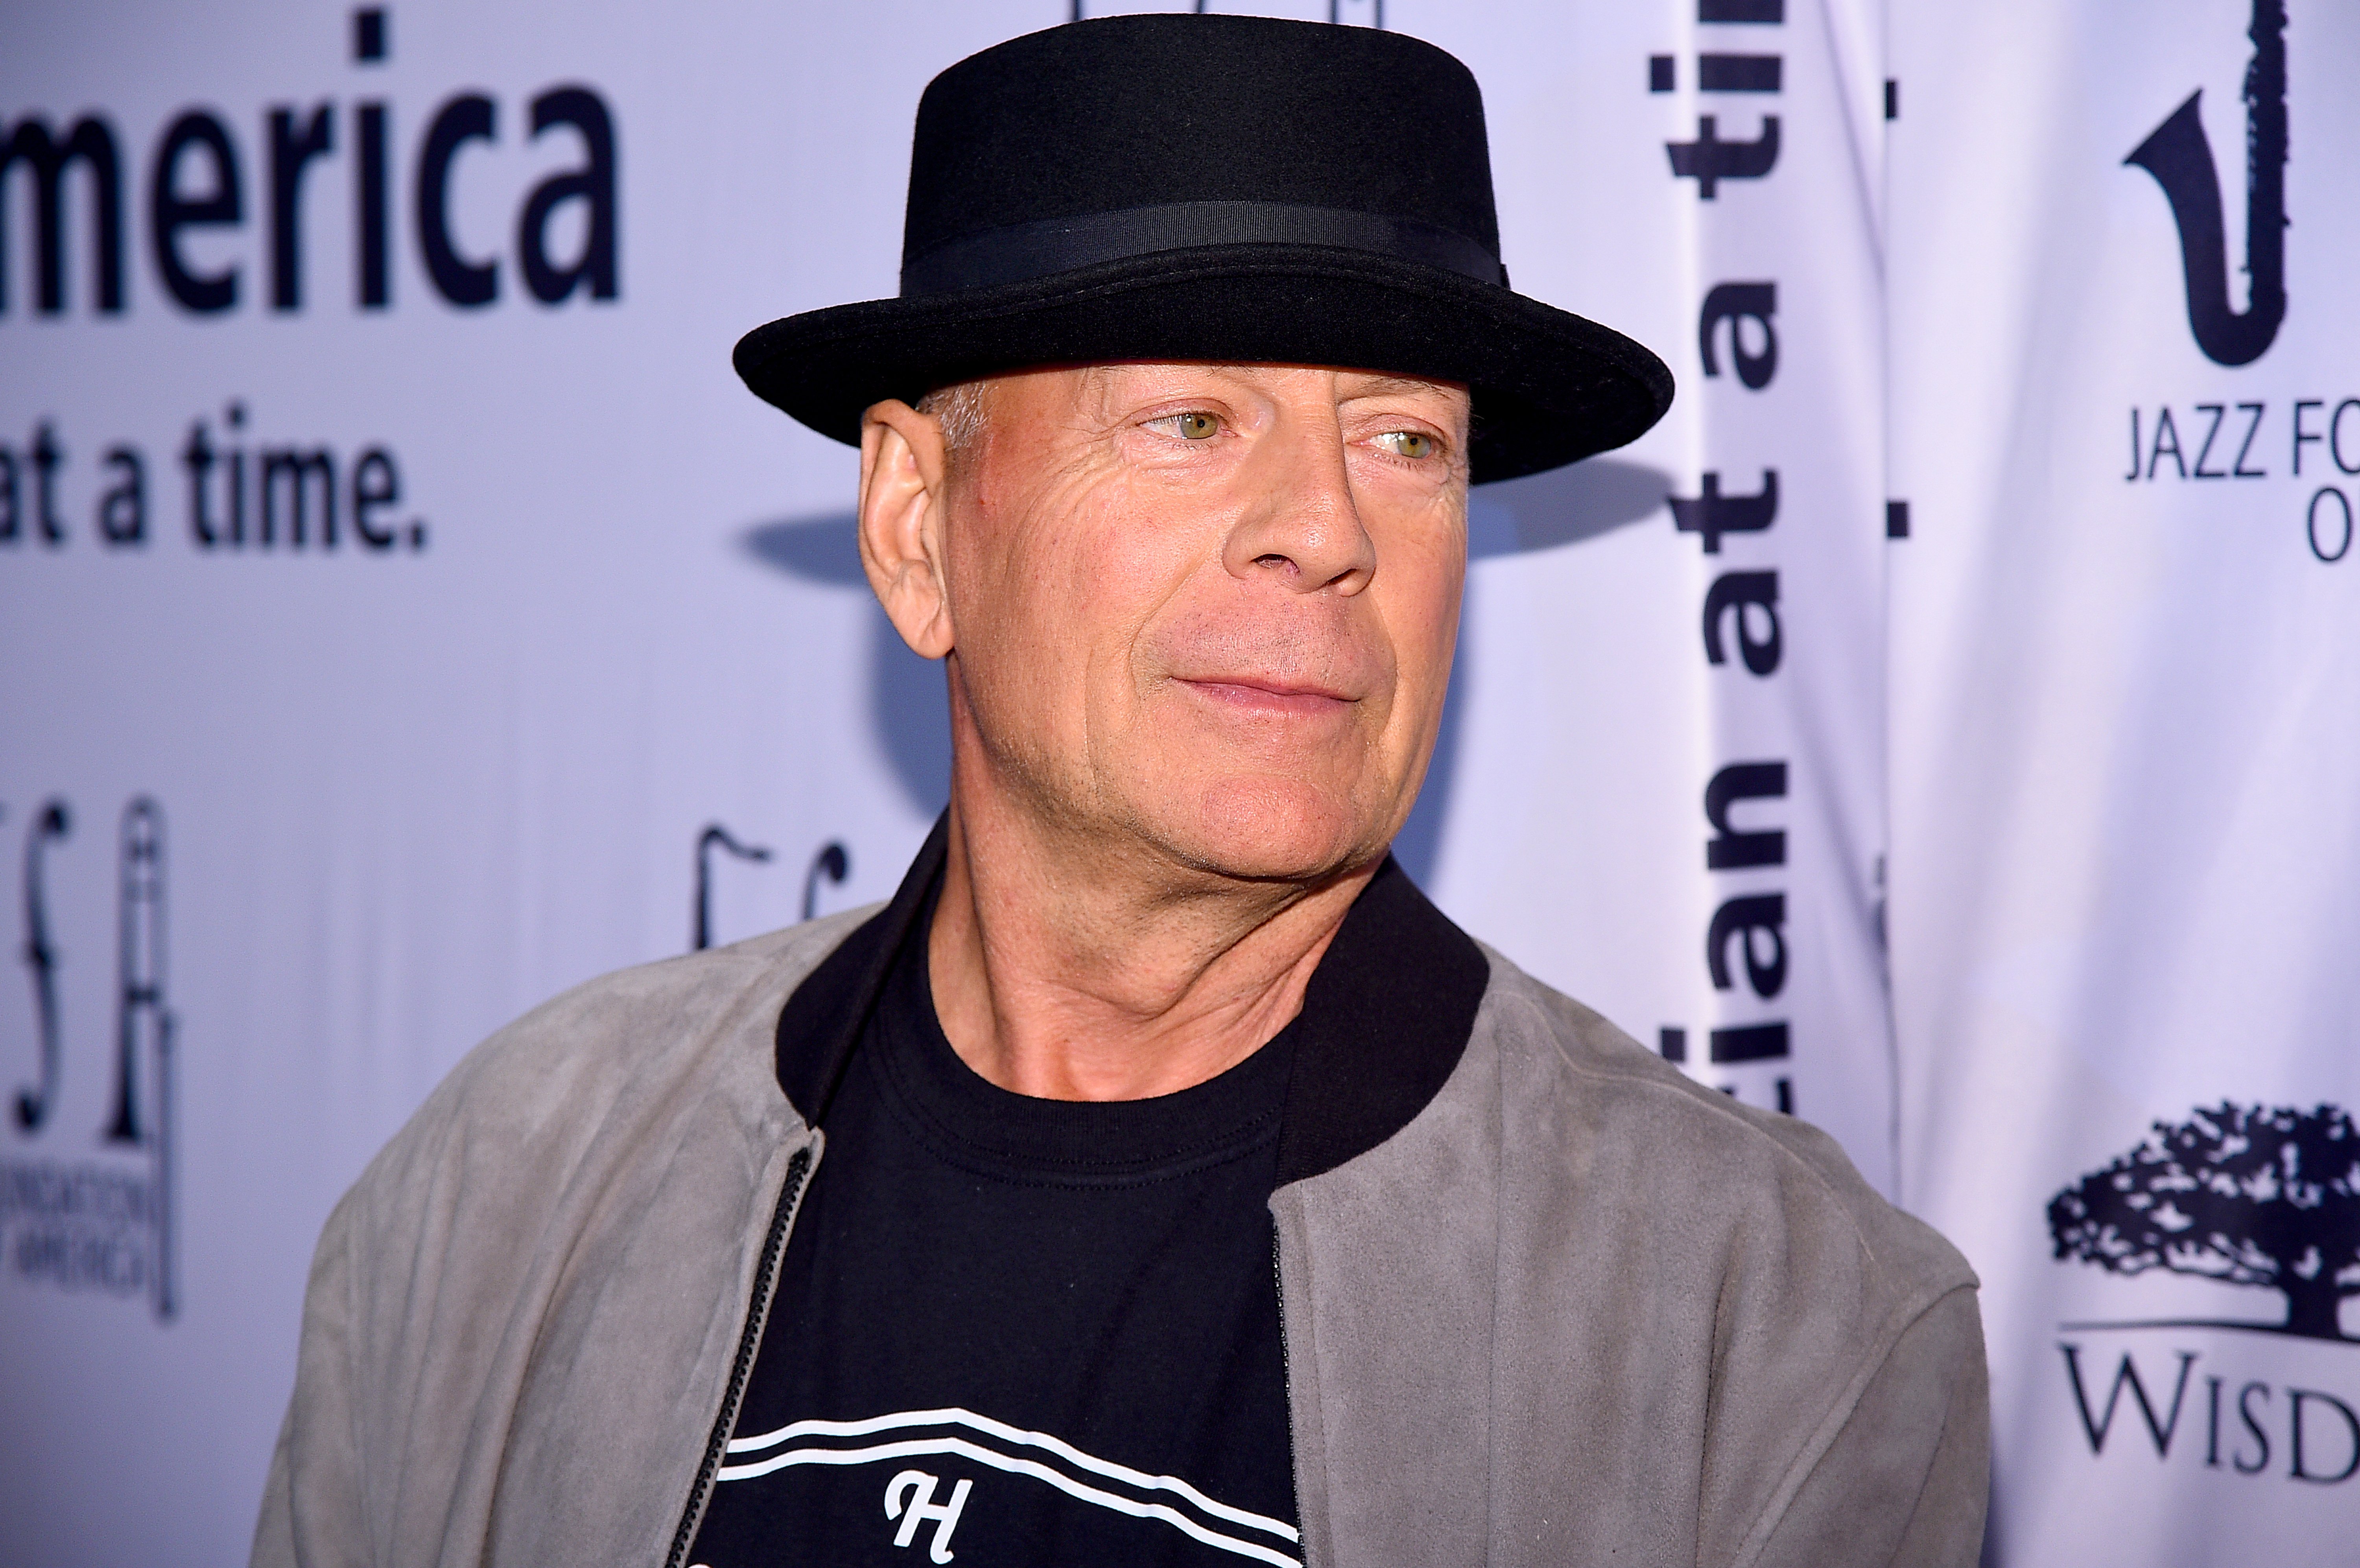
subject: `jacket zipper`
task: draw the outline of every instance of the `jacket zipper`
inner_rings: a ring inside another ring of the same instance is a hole
[[[813,1165],[812,1150],[808,1145],[792,1158],[762,1249],[748,1309],[721,1407],[710,1433],[690,1497],[665,1562],[667,1568],[683,1568],[734,1428],[759,1346],[775,1288],[780,1261],[801,1194]]]
[[[1285,1294],[1280,1235],[1273,1216],[1273,1267],[1281,1322],[1282,1383],[1287,1408],[1287,1438],[1290,1486],[1293,1496],[1298,1532],[1296,1542],[1298,1552],[1304,1552],[1301,1495],[1299,1474],[1300,1458],[1295,1450],[1291,1355],[1286,1330]]]

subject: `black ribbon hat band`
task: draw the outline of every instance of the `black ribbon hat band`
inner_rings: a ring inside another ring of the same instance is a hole
[[[1485,284],[1505,287],[1508,275],[1498,257],[1471,237],[1435,225],[1386,214],[1285,202],[1249,201],[1196,201],[1096,212],[1002,227],[959,237],[904,263],[901,272],[901,296],[905,299],[1017,283],[1095,265],[1172,251],[1234,245],[1312,245],[1357,251],[1439,267]]]

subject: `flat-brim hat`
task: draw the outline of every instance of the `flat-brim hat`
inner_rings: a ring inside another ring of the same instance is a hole
[[[822,434],[854,444],[867,407],[991,374],[1032,366],[1130,360],[1196,360],[1327,365],[1459,381],[1473,394],[1472,478],[1479,483],[1537,472],[1627,443],[1650,428],[1671,403],[1672,376],[1655,354],[1612,329],[1513,291],[1502,266],[1480,94],[1471,72],[1441,49],[1382,29],[1226,16],[1150,15],[1081,21],[1019,38],[957,62],[930,82],[917,110],[899,296],[804,312],[760,326],[737,344],[735,365],[751,390]]]

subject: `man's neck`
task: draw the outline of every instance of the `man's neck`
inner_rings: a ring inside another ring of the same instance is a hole
[[[1375,866],[1312,887],[1241,881],[1186,871],[1143,844],[1120,850],[1045,830],[1020,811],[954,800],[943,888],[928,936],[929,970],[941,1026],[959,1058],[986,1080],[1018,1094],[1066,1100],[1125,1100],[1171,1094],[1217,1076],[1251,1054],[1297,1016],[1310,976]]]

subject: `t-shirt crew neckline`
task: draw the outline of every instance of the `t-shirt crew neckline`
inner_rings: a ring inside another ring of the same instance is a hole
[[[1276,1154],[1275,1189],[1315,1177],[1374,1149],[1410,1124],[1441,1090],[1467,1048],[1488,987],[1491,964],[1483,951],[1421,894],[1397,863],[1389,856],[1353,904],[1306,985],[1301,1015],[1282,1033],[1287,1062]],[[778,1017],[773,1047],[777,1083],[805,1126],[826,1129],[836,1091],[855,1072],[894,964],[913,932],[923,933],[948,859],[948,812],[936,822],[890,900],[835,946],[790,994]]]
[[[897,955],[875,1018],[873,1063],[886,1105],[914,1138],[940,1158],[975,1174],[1012,1181],[1078,1187],[1129,1186],[1173,1179],[1247,1155],[1277,1138],[1301,1014],[1243,1060],[1211,1079],[1170,1094],[1135,1100],[1071,1101],[1022,1094],[990,1083],[958,1056],[941,1026],[932,990],[926,939],[936,900],[931,896],[912,936]]]

